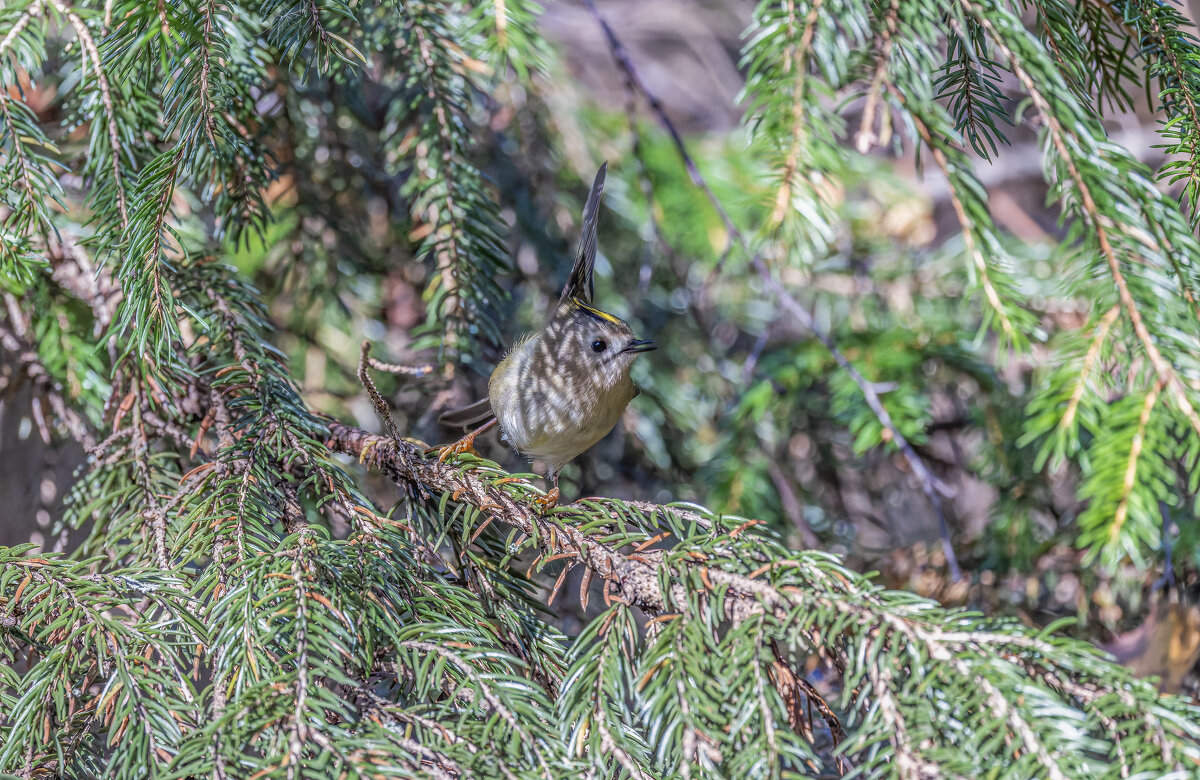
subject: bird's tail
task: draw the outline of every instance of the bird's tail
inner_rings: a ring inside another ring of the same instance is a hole
[[[597,248],[597,228],[600,202],[606,175],[606,161],[599,168],[584,208],[580,243],[577,255],[569,277],[560,298],[560,304],[572,298],[589,304],[593,299],[593,279],[595,259]]]
[[[488,397],[484,398],[470,405],[448,410],[438,417],[438,423],[447,427],[456,428],[468,428],[484,422],[491,418],[493,414]]]

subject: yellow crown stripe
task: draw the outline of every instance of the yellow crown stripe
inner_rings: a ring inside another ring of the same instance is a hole
[[[613,324],[620,324],[620,321],[617,317],[583,303],[577,299],[573,299],[574,304],[586,312],[594,316]]]

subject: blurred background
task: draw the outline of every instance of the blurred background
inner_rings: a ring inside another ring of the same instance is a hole
[[[1192,671],[1200,654],[1195,545],[1180,550],[1175,589],[1159,588],[1160,569],[1143,565],[1092,566],[1077,545],[1078,471],[1041,465],[1020,432],[1041,375],[1060,361],[1055,335],[1079,328],[1092,313],[1092,302],[1062,294],[1058,213],[1048,209],[1036,134],[1010,100],[1009,148],[976,168],[1017,266],[1012,273],[1036,318],[1039,337],[1026,353],[1010,353],[987,331],[945,179],[901,132],[868,157],[849,153],[862,101],[843,106],[848,151],[824,189],[837,214],[830,254],[809,268],[784,268],[781,279],[868,380],[878,383],[897,426],[952,495],[945,502],[946,521],[966,578],[952,582],[940,545],[938,517],[908,466],[828,350],[785,311],[736,252],[719,215],[692,182],[671,139],[642,101],[633,99],[595,15],[579,2],[551,2],[537,23],[549,46],[533,90],[514,80],[481,97],[475,158],[488,179],[511,264],[491,304],[498,333],[451,346],[430,314],[431,267],[415,260],[424,225],[412,216],[412,182],[389,173],[404,135],[404,80],[313,77],[306,91],[265,92],[256,98],[281,172],[267,198],[275,220],[263,236],[229,243],[223,253],[265,294],[276,339],[310,408],[377,430],[382,427],[354,374],[360,341],[370,339],[380,360],[435,367],[426,379],[377,377],[403,432],[434,445],[458,437],[434,422],[440,411],[483,397],[488,373],[508,343],[544,322],[569,270],[587,186],[601,160],[609,164],[596,284],[597,303],[661,346],[636,363],[635,380],[643,390],[613,434],[567,467],[562,480],[564,502],[595,494],[659,502],[696,501],[723,512],[762,520],[794,546],[842,554],[857,569],[880,571],[884,584],[1042,626],[1064,616],[1079,618],[1074,629],[1172,690],[1198,691]],[[692,153],[705,179],[739,226],[762,224],[771,208],[769,177],[742,124],[742,35],[753,9],[751,2],[598,0],[598,7]],[[71,477],[84,458],[77,445],[47,444],[46,410],[18,377],[19,355],[0,343],[0,496],[6,509],[0,545],[32,540],[52,550],[69,547],[72,539],[56,525]],[[1156,167],[1157,122],[1143,94],[1133,89],[1134,106],[1105,113],[1112,139]],[[57,121],[54,82],[49,79],[26,96],[44,123]],[[493,436],[479,444],[481,453],[518,472],[532,469]],[[569,629],[573,606],[558,604]]]

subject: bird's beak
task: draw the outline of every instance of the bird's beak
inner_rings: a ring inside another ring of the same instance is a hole
[[[626,347],[621,350],[622,353],[640,353],[658,349],[652,340],[642,340],[634,339],[628,343]]]

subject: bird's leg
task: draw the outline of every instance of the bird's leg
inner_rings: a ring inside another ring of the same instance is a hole
[[[473,445],[475,438],[496,424],[498,420],[494,418],[455,442],[435,448],[428,452],[438,452],[438,462],[445,462],[450,456],[467,453],[477,455]]]
[[[534,498],[532,502],[540,507],[543,513],[547,512],[556,506],[560,497],[560,493],[558,485],[558,476],[557,472],[552,472],[548,475],[552,482],[552,489],[543,496],[538,498]]]

